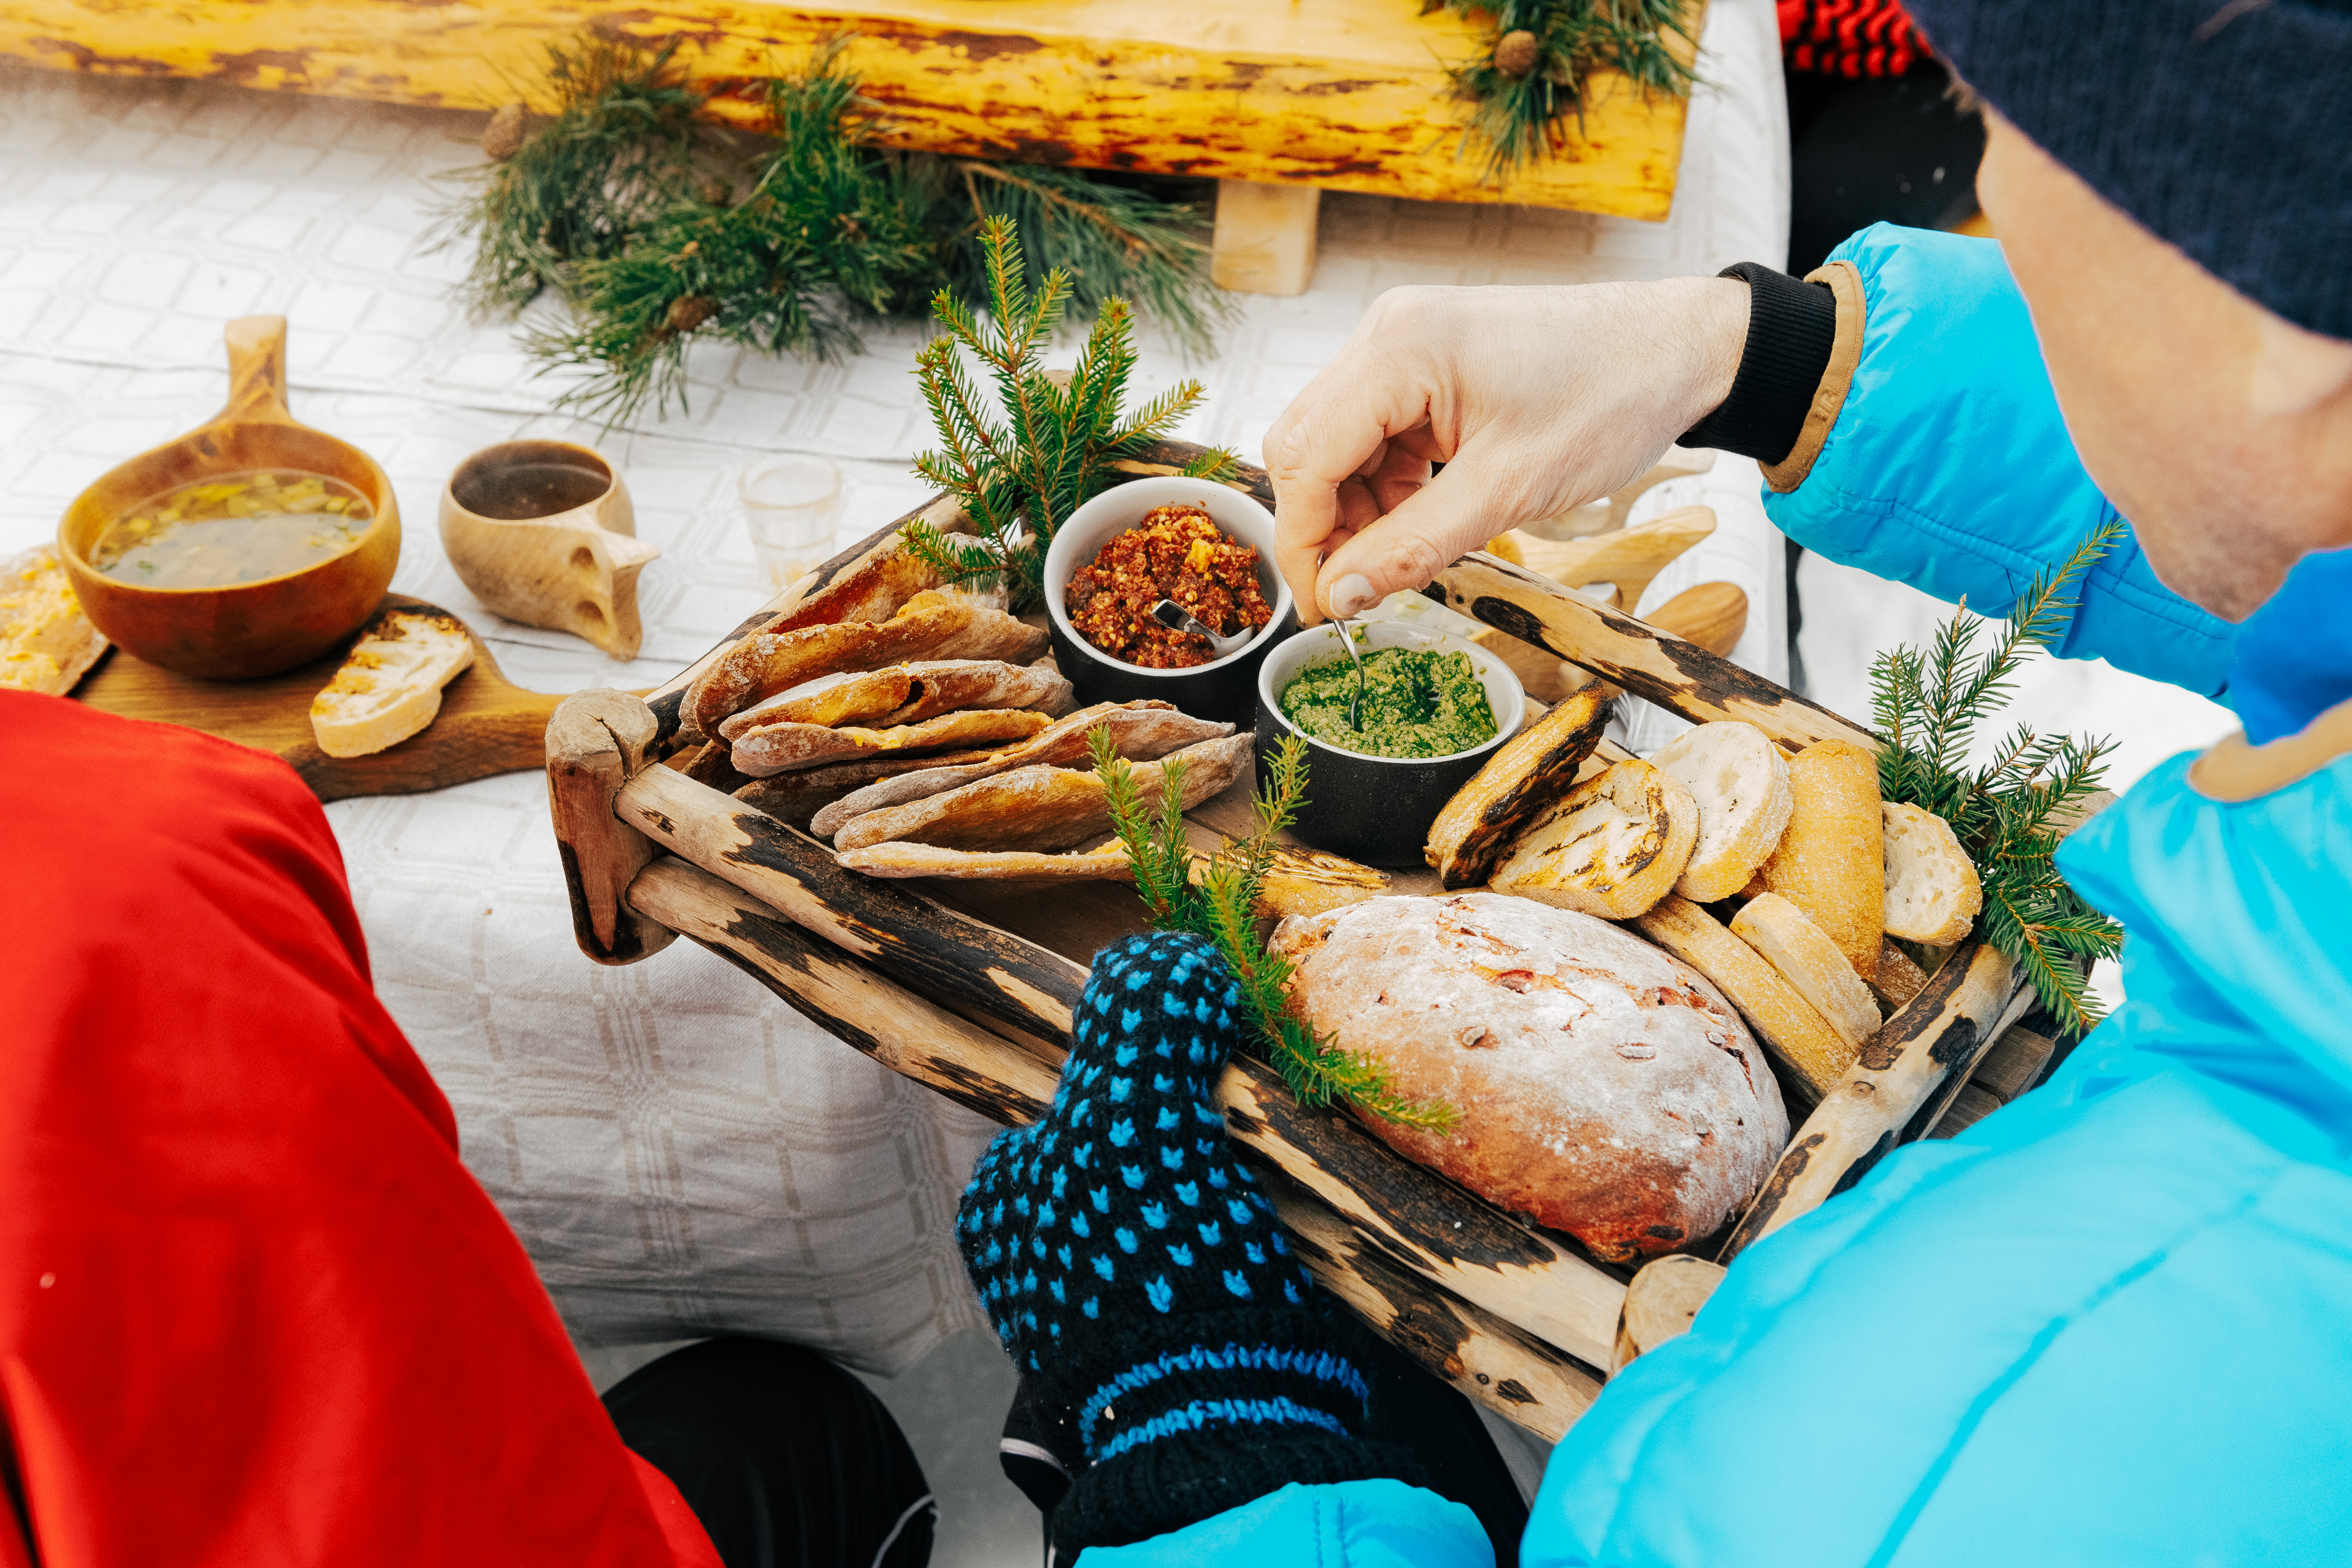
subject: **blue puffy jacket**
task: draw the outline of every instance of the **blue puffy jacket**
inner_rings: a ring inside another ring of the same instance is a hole
[[[2352,706],[2288,740],[2352,693],[2352,552],[2309,556],[2256,616],[2231,628],[2165,590],[2133,547],[2099,565],[2058,647],[2229,700],[2263,752],[2237,758],[2266,788],[2246,799],[2209,798],[2185,754],[2158,768],[2067,843],[2060,865],[2085,898],[2124,922],[2126,1003],[2044,1087],[1951,1139],[1900,1149],[1856,1187],[1745,1253],[1686,1333],[1617,1377],[1553,1454],[1521,1552],[1527,1564],[1696,1565],[2311,1564],[2352,1560]],[[1767,502],[1775,521],[1807,548],[1994,614],[2111,513],[2073,454],[2023,306],[1994,243],[1879,226],[1839,248],[1861,276],[1866,309],[1861,359],[1841,414],[1803,483]],[[1087,1568],[1256,1563],[1488,1564],[1491,1552],[1466,1510],[1388,1481],[1297,1489],[1157,1541],[1083,1558]]]

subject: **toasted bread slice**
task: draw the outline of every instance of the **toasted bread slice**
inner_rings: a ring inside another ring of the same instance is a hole
[[[1732,921],[1731,932],[1755,949],[1836,1029],[1848,1045],[1857,1048],[1882,1023],[1875,1001],[1843,952],[1801,908],[1781,896],[1767,893],[1749,901]]]
[[[1883,911],[1887,934],[1937,947],[1955,942],[1967,934],[1983,906],[1979,875],[1947,821],[1919,806],[1888,802],[1883,805],[1885,888]]]
[[[1654,753],[1648,761],[1681,781],[1696,797],[1699,811],[1698,837],[1692,857],[1675,889],[1679,896],[1703,904],[1716,901],[1739,892],[1778,847],[1793,809],[1788,766],[1778,747],[1758,727],[1734,720],[1700,724]]]
[[[1748,1022],[1771,1052],[1804,1082],[1816,1100],[1826,1094],[1852,1064],[1857,1051],[1769,963],[1697,905],[1671,894],[1633,923],[1642,933],[1706,976]]]
[[[1630,759],[1572,788],[1549,814],[1517,838],[1493,879],[1494,889],[1606,919],[1627,920],[1646,911],[1670,891],[1687,862],[1697,834],[1697,805],[1682,783],[1644,762]]]
[[[320,750],[335,758],[352,758],[381,752],[425,730],[438,714],[444,687],[475,662],[474,641],[464,625],[449,615],[391,609],[381,614],[366,627],[329,685],[314,698],[309,715]]]
[[[66,696],[109,645],[83,614],[65,572],[49,546],[36,546],[0,562],[0,689]]]
[[[1810,915],[1866,981],[1874,974],[1883,934],[1885,895],[1884,834],[1875,755],[1843,741],[1823,741],[1806,748],[1788,766],[1793,805],[1787,830],[1759,873],[1766,890],[1782,895]]]
[[[1545,716],[1506,743],[1445,805],[1431,826],[1424,857],[1447,889],[1474,886],[1486,882],[1509,848],[1511,838],[1571,787],[1601,737],[1612,710],[1607,689],[1596,683],[1567,696]]]

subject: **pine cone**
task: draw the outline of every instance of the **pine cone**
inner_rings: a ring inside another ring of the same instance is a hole
[[[697,191],[700,200],[708,205],[723,207],[729,205],[731,200],[732,191],[730,184],[723,179],[715,177],[702,183]]]
[[[492,161],[504,162],[511,158],[520,149],[525,138],[525,108],[520,102],[509,102],[499,108],[492,115],[479,141],[482,152]]]
[[[1533,32],[1520,28],[1504,35],[1496,47],[1493,57],[1495,67],[1503,76],[1515,80],[1524,79],[1534,69],[1539,56],[1539,43]]]
[[[666,331],[673,334],[691,331],[711,318],[717,311],[716,302],[707,296],[690,295],[675,299],[667,308],[663,323]]]

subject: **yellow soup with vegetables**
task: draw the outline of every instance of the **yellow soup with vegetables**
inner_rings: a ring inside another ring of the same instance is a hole
[[[353,547],[373,521],[371,505],[356,488],[325,476],[294,469],[264,469],[212,477],[184,484],[137,504],[102,533],[89,553],[92,568],[117,580],[160,588],[219,587],[276,577],[317,564]]]

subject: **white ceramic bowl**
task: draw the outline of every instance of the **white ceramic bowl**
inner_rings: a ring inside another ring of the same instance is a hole
[[[1304,668],[1347,657],[1337,627],[1328,623],[1299,633],[1274,648],[1258,669],[1255,746],[1261,782],[1275,747],[1285,733],[1299,733],[1308,745],[1307,799],[1293,831],[1313,847],[1375,865],[1421,865],[1430,826],[1447,802],[1526,721],[1526,697],[1517,679],[1499,657],[1464,637],[1406,622],[1365,622],[1358,650],[1366,657],[1380,649],[1395,647],[1465,653],[1476,668],[1497,725],[1496,735],[1478,747],[1436,758],[1391,758],[1352,752],[1307,735],[1281,714],[1279,694]]]
[[[1297,626],[1291,596],[1275,564],[1276,526],[1273,515],[1250,496],[1212,480],[1162,476],[1117,485],[1081,505],[1058,530],[1045,556],[1043,583],[1052,642],[1061,673],[1073,683],[1079,704],[1158,699],[1196,717],[1248,725],[1255,712],[1255,674],[1270,647]],[[1201,504],[1222,531],[1258,551],[1258,582],[1274,615],[1245,647],[1209,663],[1183,669],[1150,669],[1118,660],[1089,645],[1070,625],[1064,601],[1071,574],[1089,563],[1112,538],[1139,525],[1158,506]]]

